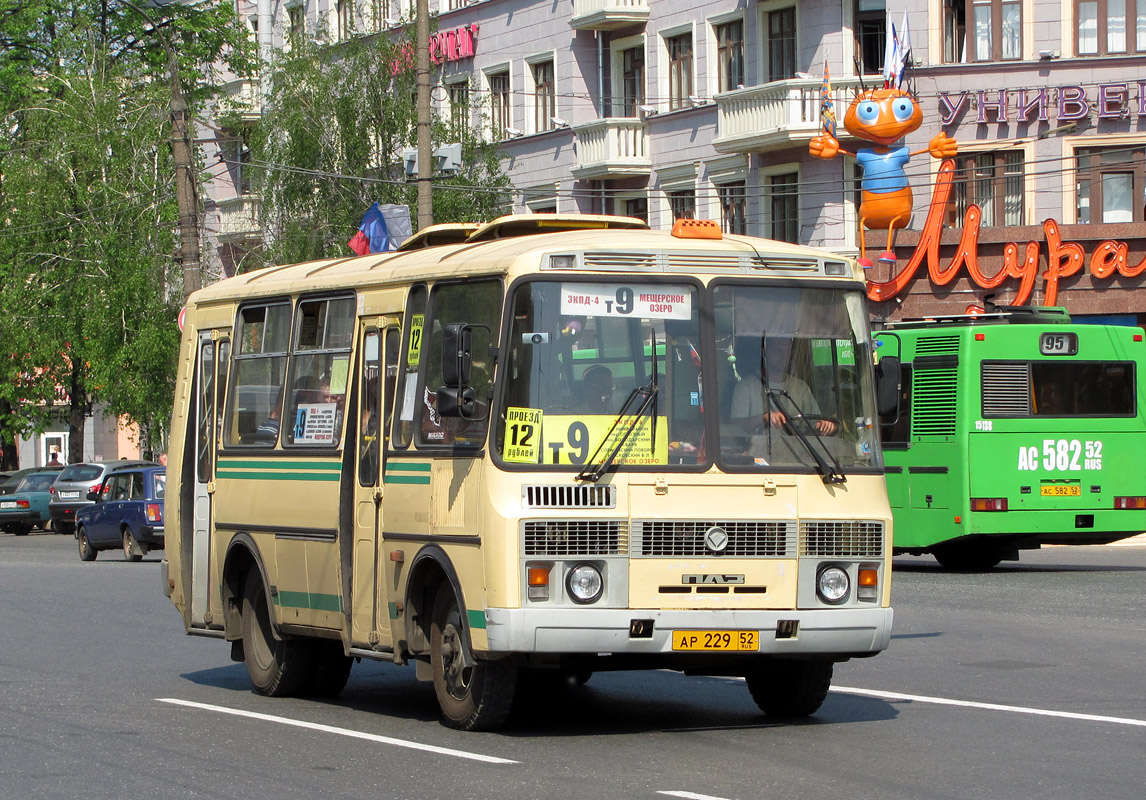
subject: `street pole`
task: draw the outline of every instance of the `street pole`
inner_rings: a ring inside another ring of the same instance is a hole
[[[432,158],[430,96],[429,19],[428,0],[416,0],[416,52],[415,67],[416,71],[417,141],[418,162],[417,177],[417,213],[418,229],[421,230],[433,224],[432,201]]]

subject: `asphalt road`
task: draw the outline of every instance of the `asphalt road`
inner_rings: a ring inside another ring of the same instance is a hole
[[[72,537],[43,534],[24,537],[0,535],[0,798],[528,798],[990,798],[1141,798],[1146,790],[1146,613],[1146,546],[1047,549],[985,574],[946,574],[929,558],[897,558],[893,598],[897,620],[892,647],[877,658],[837,665],[833,690],[819,713],[805,722],[778,724],[759,714],[742,682],[657,672],[596,674],[586,687],[532,692],[499,734],[463,734],[440,725],[431,686],[415,681],[412,669],[374,663],[357,664],[345,693],[334,702],[263,698],[250,691],[244,666],[232,663],[222,641],[184,636],[178,615],[160,591],[158,555],[131,565],[116,551],[81,564]]]

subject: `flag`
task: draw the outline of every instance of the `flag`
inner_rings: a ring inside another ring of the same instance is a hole
[[[825,54],[824,65],[824,72],[820,95],[820,113],[823,130],[832,137],[836,137],[837,123],[831,91],[828,63]]]
[[[900,62],[901,64],[898,77],[897,88],[901,87],[910,62],[912,46],[907,12],[905,8],[903,15],[901,25],[898,31],[898,43]]]
[[[360,224],[358,231],[346,244],[358,255],[383,252],[389,249],[389,234],[386,223],[378,204],[374,203],[366,212]]]
[[[886,25],[885,56],[883,68],[884,88],[890,88],[896,85],[900,64],[898,50],[898,41],[894,25],[891,20],[890,9],[885,14]]]

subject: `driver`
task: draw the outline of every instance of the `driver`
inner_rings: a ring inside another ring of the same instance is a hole
[[[762,338],[758,350],[755,338],[745,340],[751,347],[738,346],[738,351],[746,351],[745,357],[737,356],[736,365],[742,368],[742,374],[733,391],[730,416],[733,422],[750,433],[766,422],[773,428],[782,428],[788,420],[785,410],[792,409],[793,404],[807,416],[821,416],[820,408],[809,387],[804,381],[788,372],[788,360],[791,341],[785,337]],[[777,392],[785,392],[790,398],[779,396],[778,401],[769,404],[769,412],[765,414],[765,398],[761,384],[763,380],[760,368],[766,365],[769,388]],[[829,419],[817,419],[812,424],[819,435],[831,435],[837,428],[836,422]]]

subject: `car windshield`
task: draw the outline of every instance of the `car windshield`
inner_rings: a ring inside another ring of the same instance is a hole
[[[812,467],[819,470],[878,466],[881,459],[874,426],[871,356],[863,298],[859,291],[820,287],[788,287],[724,284],[714,288],[716,351],[724,357],[718,367],[721,464],[734,468]]]
[[[495,442],[505,462],[522,464],[581,465],[605,461],[611,453],[615,466],[697,464],[702,427],[701,407],[699,302],[697,287],[688,283],[620,282],[565,280],[521,283],[512,297],[512,327]],[[631,396],[639,398],[619,416]],[[642,399],[650,399],[640,414]]]

